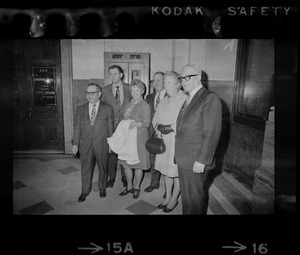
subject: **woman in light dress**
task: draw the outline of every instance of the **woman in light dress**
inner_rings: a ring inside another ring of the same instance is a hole
[[[178,198],[180,194],[180,190],[177,165],[174,162],[174,152],[175,142],[176,124],[177,118],[182,106],[186,100],[187,96],[181,89],[181,79],[179,74],[173,71],[168,71],[164,76],[164,85],[167,95],[166,97],[162,99],[157,109],[153,118],[153,123],[159,138],[161,135],[166,146],[166,151],[162,154],[156,154],[155,169],[161,172],[165,176],[166,196],[165,200],[159,205],[157,207],[167,213],[171,212],[178,205]]]

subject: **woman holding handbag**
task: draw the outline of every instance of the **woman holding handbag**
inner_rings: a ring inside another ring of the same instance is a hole
[[[155,165],[155,169],[161,172],[165,176],[166,196],[165,200],[159,205],[157,207],[167,213],[171,212],[177,205],[180,191],[177,166],[174,162],[174,149],[175,143],[176,123],[178,115],[183,105],[187,98],[187,95],[180,89],[181,85],[181,79],[179,74],[173,71],[168,71],[164,76],[164,85],[167,95],[166,97],[162,99],[153,117],[153,124],[159,137],[162,136],[167,150],[164,153],[156,155]]]

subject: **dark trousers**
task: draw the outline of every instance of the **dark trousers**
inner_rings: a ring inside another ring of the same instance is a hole
[[[108,154],[101,154],[95,153],[92,149],[89,154],[80,156],[81,162],[81,171],[82,189],[82,193],[86,193],[88,194],[91,192],[92,186],[93,173],[94,173],[95,166],[96,162],[99,170],[98,177],[98,185],[99,189],[106,189],[107,175]]]
[[[181,169],[183,168],[178,167],[179,181],[181,193],[182,203],[182,210],[184,215],[196,214],[197,215],[203,214],[207,214],[208,200],[208,191],[206,187],[207,171],[202,174],[200,173],[196,173],[191,170]]]
[[[114,153],[110,153],[108,159],[108,175],[110,181],[111,179],[114,183],[116,176],[118,157],[118,155]],[[124,171],[124,169],[122,165],[121,166],[121,176],[126,178]]]
[[[160,179],[161,173],[158,171],[154,169],[156,155],[151,153],[150,154],[151,171],[151,179],[150,186],[154,187],[158,187],[159,189],[160,183]]]

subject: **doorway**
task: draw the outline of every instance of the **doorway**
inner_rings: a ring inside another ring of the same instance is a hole
[[[124,75],[123,81],[126,83],[130,83],[134,79],[139,79],[144,82],[147,88],[145,95],[149,94],[149,82],[150,60],[150,53],[141,53],[133,52],[135,53],[125,52],[104,52],[104,84],[107,85],[111,83],[108,71],[109,66],[114,65],[118,65],[123,69]]]
[[[13,40],[13,72],[13,148],[14,152],[47,152],[64,153],[64,136],[62,96],[61,75],[60,41],[57,39],[50,40],[46,39],[26,39],[22,40]]]

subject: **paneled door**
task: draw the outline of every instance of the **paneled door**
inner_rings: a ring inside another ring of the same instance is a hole
[[[63,120],[62,101],[61,74],[60,51],[60,44],[59,40],[34,39],[25,39],[23,40],[13,40],[14,55],[13,98],[13,104],[14,120],[13,125],[14,129],[13,142],[13,147],[14,151],[48,150],[58,152],[64,152]]]

